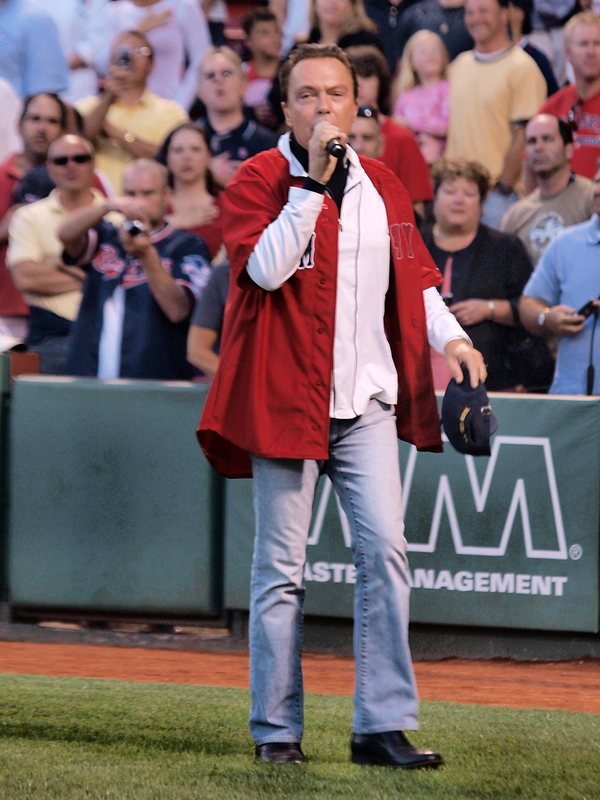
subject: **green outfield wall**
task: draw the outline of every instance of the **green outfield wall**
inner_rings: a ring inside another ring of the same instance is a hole
[[[15,605],[172,614],[215,614],[221,612],[221,532],[215,529],[221,511],[212,473],[193,436],[206,389],[201,385],[118,380],[113,382],[33,377],[16,380],[11,403],[10,512],[8,542],[9,601]]]
[[[0,442],[11,454],[2,484],[10,505],[2,527],[2,564],[6,595],[11,606],[172,615],[217,615],[226,610],[247,610],[254,522],[250,481],[221,481],[209,468],[193,435],[207,389],[204,385],[134,381],[108,381],[30,377],[18,378],[10,394],[6,375],[3,396],[10,406],[0,421]],[[599,631],[600,431],[600,398],[490,395],[500,423],[490,457],[474,458],[458,454],[447,444],[443,454],[425,454],[399,443],[409,564],[412,582],[411,621],[432,624],[594,633]],[[321,479],[315,505],[305,572],[307,614],[333,618],[351,618],[355,577],[348,524],[327,479]]]
[[[7,469],[8,447],[8,415],[10,396],[10,379],[9,358],[5,355],[0,355],[0,601],[8,601],[8,556],[7,541],[8,519],[8,478]]]
[[[412,580],[411,615],[412,622],[586,632],[598,632],[599,560],[600,399],[491,395],[492,403],[500,422],[490,457],[461,456],[446,443],[444,455],[421,453],[401,442],[399,450],[402,474],[408,556]],[[355,577],[348,525],[327,479],[322,478],[313,517],[305,576],[307,590],[305,611],[309,614],[351,618]],[[253,526],[250,481],[231,481],[227,486],[225,554],[225,607],[247,609]]]

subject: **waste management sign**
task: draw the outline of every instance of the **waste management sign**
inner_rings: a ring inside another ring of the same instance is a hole
[[[411,621],[430,623],[595,632],[599,630],[600,424],[600,399],[496,395],[490,397],[501,426],[494,437],[491,456],[474,458],[457,453],[446,442],[444,454],[420,453],[401,442],[399,452],[403,483],[403,503],[411,581]],[[328,480],[321,479],[315,504],[305,567],[306,613],[334,617],[351,617],[356,573],[352,559],[350,527]],[[225,601],[228,608],[248,608],[253,519],[250,481],[230,481],[227,487]]]

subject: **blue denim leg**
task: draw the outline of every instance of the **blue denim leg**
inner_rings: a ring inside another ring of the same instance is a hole
[[[256,532],[252,569],[249,632],[251,697],[250,730],[256,745],[271,742],[301,742],[303,729],[303,690],[301,664],[303,602],[305,593],[303,575],[313,502],[319,474],[319,462],[288,459],[266,459],[253,457],[253,485]]]
[[[325,467],[349,520],[357,577],[355,594],[354,643],[356,666],[355,708],[353,724],[353,732],[364,734],[387,731],[417,729],[418,698],[408,643],[409,590],[408,566],[401,508],[401,489],[397,437],[393,408],[372,399],[366,412],[353,420],[331,420],[330,457]]]

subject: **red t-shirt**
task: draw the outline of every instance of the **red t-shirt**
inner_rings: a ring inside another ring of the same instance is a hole
[[[6,266],[7,243],[0,245],[0,316],[13,316],[28,315],[29,311],[27,305],[19,292],[15,288]],[[0,219],[5,215],[11,205],[12,190],[23,175],[15,168],[16,154],[11,154],[0,166]]]
[[[422,154],[415,135],[409,130],[387,117],[381,124],[381,132],[385,139],[384,151],[380,159],[401,181],[405,187],[412,202],[433,200],[433,189],[428,166]]]
[[[570,110],[573,109],[578,126],[574,134],[575,147],[571,165],[574,172],[592,179],[598,170],[596,163],[600,155],[600,92],[583,101],[579,101],[577,89],[574,85],[569,85],[560,90],[549,98],[540,109],[539,113],[548,113],[559,117],[566,121]]]

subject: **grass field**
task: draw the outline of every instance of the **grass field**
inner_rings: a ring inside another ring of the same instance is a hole
[[[351,711],[351,699],[319,695],[307,696],[305,749],[309,764],[283,766],[255,764],[246,722],[249,695],[243,690],[91,680],[0,675],[0,798],[8,800],[113,800],[250,800],[256,798],[302,798],[317,800],[333,798],[405,798],[409,800],[462,800],[518,798],[525,800],[597,800],[600,796],[600,716],[551,711],[521,710],[423,702],[421,711],[422,731],[411,736],[415,744],[440,749],[448,765],[436,771],[408,772],[350,765],[348,758]]]

